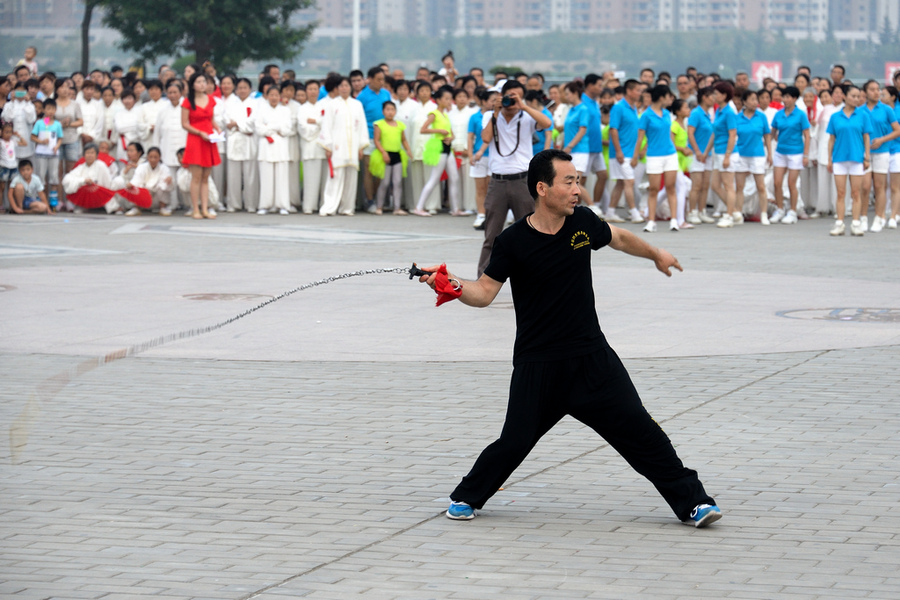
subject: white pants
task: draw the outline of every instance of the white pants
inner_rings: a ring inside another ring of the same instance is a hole
[[[451,154],[441,154],[438,164],[431,167],[429,178],[424,187],[418,201],[417,206],[417,210],[424,210],[426,202],[432,190],[439,189],[441,176],[445,170],[448,176],[449,188],[449,199],[451,212],[458,212],[460,204],[460,180],[455,157]]]
[[[227,192],[227,157],[224,153],[220,153],[220,157],[221,161],[219,165],[212,167],[210,178],[212,179],[220,193],[223,197]]]
[[[288,162],[288,180],[290,205],[297,208],[301,207],[300,167],[300,160]]]
[[[289,162],[276,162],[258,161],[260,186],[259,209],[274,210],[286,210],[290,209],[289,177],[288,173],[289,167]]]
[[[319,215],[333,215],[338,212],[352,214],[355,208],[357,192],[358,170],[352,166],[334,168],[334,177],[329,177],[325,183],[323,202],[319,211]]]
[[[259,176],[258,161],[254,160],[239,161],[229,159],[227,171],[227,207],[239,211],[243,205],[248,212],[255,212],[259,204]]]
[[[798,182],[799,193],[798,210],[808,207],[815,207],[819,192],[818,167],[810,162],[810,166],[802,168]],[[789,199],[789,194],[784,197]]]
[[[412,191],[412,195],[406,196],[408,206],[410,210],[415,209],[425,185],[429,167],[425,165],[422,160],[410,162],[408,166],[408,178],[411,182]],[[439,186],[435,186],[430,193],[425,204],[425,210],[438,210],[441,205],[441,198]]]
[[[462,158],[462,163],[459,170],[461,195],[461,206],[463,210],[475,211],[477,205],[475,195],[476,195],[474,179],[470,176],[469,169],[469,158]]]
[[[325,183],[328,176],[327,169],[327,161],[324,159],[311,159],[303,161],[303,185],[302,212],[309,214],[318,210],[320,204]]]
[[[682,171],[678,170],[676,176],[676,184],[675,189],[677,202],[676,207],[678,224],[681,225],[685,222],[685,210],[686,202],[692,187],[692,180],[685,175]],[[661,188],[657,197],[657,217],[661,217],[665,219],[671,219],[670,211],[668,203],[668,197],[665,189],[664,174],[661,183]]]

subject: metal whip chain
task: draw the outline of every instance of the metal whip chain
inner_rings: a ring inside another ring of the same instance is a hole
[[[397,267],[395,268],[381,268],[360,270],[324,278],[316,281],[310,282],[283,292],[262,302],[256,306],[248,309],[219,323],[166,335],[107,354],[97,360],[97,366],[116,360],[141,353],[158,346],[164,345],[175,341],[193,338],[214,331],[245,317],[271,304],[300,291],[341,280],[365,275],[390,273],[408,275],[410,271],[409,267]]]

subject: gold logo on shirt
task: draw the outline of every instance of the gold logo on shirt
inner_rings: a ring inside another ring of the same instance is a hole
[[[582,231],[577,231],[572,237],[570,242],[573,249],[576,250],[586,246],[591,246],[590,238],[586,232]]]

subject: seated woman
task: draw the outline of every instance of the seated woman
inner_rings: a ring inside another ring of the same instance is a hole
[[[166,165],[161,162],[161,152],[159,148],[153,147],[148,150],[146,160],[138,165],[130,181],[120,193],[133,202],[134,206],[125,213],[126,216],[136,216],[141,214],[141,208],[151,208],[164,209],[170,197],[170,192],[173,188],[174,182],[171,171]],[[141,198],[140,203],[132,201]]]
[[[98,160],[99,149],[97,145],[93,143],[85,144],[84,153],[84,163],[78,165],[63,178],[62,184],[68,200],[79,207],[90,209],[105,206],[108,212],[114,212],[118,206],[117,202],[110,203],[116,191],[111,190],[112,181],[108,167],[103,162]]]
[[[145,203],[148,208],[150,204],[150,195],[146,194],[146,203],[142,197],[133,198],[129,187],[139,165],[143,163],[144,148],[139,142],[130,142],[125,149],[125,162],[117,162],[122,171],[117,175],[111,175],[112,179],[111,189],[118,193],[112,201],[118,204],[115,211],[116,214],[122,214],[128,211],[127,216],[135,216],[140,213],[139,208],[135,214],[133,210]]]

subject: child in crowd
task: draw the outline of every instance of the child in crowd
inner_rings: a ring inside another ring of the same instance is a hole
[[[31,132],[31,139],[35,144],[34,174],[50,188],[51,197],[58,193],[59,179],[59,149],[63,141],[63,131],[61,123],[55,119],[56,109],[56,104],[53,99],[49,99],[44,102],[44,113],[43,118],[38,119]]]
[[[25,49],[24,58],[18,61],[17,66],[21,65],[26,67],[32,77],[37,77],[38,73],[38,64],[35,59],[37,55],[37,50],[35,46],[30,46]]]
[[[18,214],[30,213],[35,214],[45,213],[50,215],[50,210],[42,181],[34,172],[32,162],[28,159],[21,159],[18,164],[18,172],[12,179],[10,186],[9,200],[12,211]]]
[[[411,152],[410,147],[405,135],[405,124],[395,120],[397,109],[394,101],[386,101],[383,105],[383,112],[384,118],[374,123],[374,142],[377,152],[373,152],[369,165],[370,171],[374,177],[381,179],[376,195],[376,205],[375,214],[381,215],[388,188],[392,186],[393,214],[398,215],[408,215],[406,211],[402,209],[402,180],[406,175],[408,157]]]
[[[21,141],[16,148],[16,155],[17,159],[30,158],[34,153],[34,145],[31,141],[30,133],[37,119],[37,115],[33,104],[27,96],[27,92],[24,83],[19,82],[15,86],[12,93],[12,100],[7,102],[2,111],[2,120],[13,124],[14,135]]]
[[[6,187],[17,174],[18,162],[16,156],[16,148],[19,142],[19,138],[14,133],[12,123],[3,123],[0,135],[0,212],[5,212],[4,204],[6,197]]]

